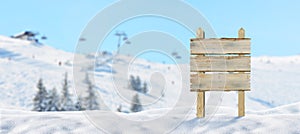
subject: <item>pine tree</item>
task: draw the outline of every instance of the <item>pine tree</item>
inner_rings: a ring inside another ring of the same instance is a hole
[[[163,90],[161,90],[161,96],[164,97],[165,95],[165,91]]]
[[[61,102],[61,110],[64,111],[71,111],[75,110],[75,107],[72,100],[71,95],[69,92],[68,76],[66,72],[65,75],[65,77],[63,83],[62,95]]]
[[[88,95],[85,99],[86,105],[86,109],[89,110],[97,110],[101,109],[99,107],[99,103],[97,101],[97,97],[96,93],[94,89],[94,87],[88,76],[88,73],[86,76],[86,80],[85,80],[88,87]]]
[[[132,112],[139,112],[143,110],[141,103],[139,99],[139,97],[137,93],[133,98],[131,109]]]
[[[138,75],[135,79],[135,77],[131,75],[130,78],[130,85],[132,89],[138,92],[143,92],[143,89],[140,77]]]
[[[53,88],[51,92],[51,94],[49,94],[49,102],[47,108],[46,106],[46,111],[60,111],[60,99],[58,94],[56,88]]]
[[[35,111],[40,111],[38,112],[45,111],[48,103],[47,97],[48,93],[47,93],[46,89],[43,84],[42,79],[39,79],[37,86],[38,90],[37,94],[36,95],[33,100],[34,101],[33,104],[34,108],[32,109]]]
[[[136,83],[135,87],[136,91],[141,92],[141,88],[142,90],[141,85],[141,81],[139,76],[138,75],[136,79]]]
[[[147,83],[145,81],[143,84],[142,91],[143,93],[147,93],[148,91]]]
[[[122,105],[119,105],[118,109],[117,110],[118,112],[122,112]]]
[[[79,96],[77,101],[75,105],[75,109],[78,111],[81,111],[85,110],[83,103],[83,100],[81,96]]]
[[[129,79],[130,85],[130,86],[134,91],[135,89],[135,85],[136,85],[134,76],[132,75],[130,75],[130,81]]]

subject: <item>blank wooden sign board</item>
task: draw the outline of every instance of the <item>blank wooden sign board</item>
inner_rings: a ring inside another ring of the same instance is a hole
[[[190,79],[191,85],[191,92],[198,92],[197,101],[197,117],[205,117],[205,91],[238,91],[238,116],[245,116],[245,91],[250,91],[250,83],[251,61],[250,38],[245,38],[245,31],[242,27],[238,33],[238,38],[212,38],[206,39],[204,31],[200,27],[197,32],[197,38],[193,38],[190,45],[191,51],[190,69],[191,75]]]

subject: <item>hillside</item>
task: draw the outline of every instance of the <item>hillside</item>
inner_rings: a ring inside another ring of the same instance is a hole
[[[130,112],[131,101],[136,92],[128,88],[128,80],[129,76],[122,70],[131,60],[130,56],[118,55],[111,60],[111,55],[102,55],[100,54],[96,57],[92,55],[80,55],[82,62],[91,62],[96,58],[94,70],[84,68],[79,65],[73,65],[73,53],[65,52],[46,45],[36,45],[26,41],[8,38],[4,36],[0,36],[0,96],[1,128],[2,132],[26,132],[30,133],[33,128],[41,132],[52,131],[64,132],[75,132],[77,133],[90,131],[98,132],[87,119],[85,119],[81,112],[41,113],[32,112],[32,100],[37,90],[36,86],[38,79],[42,78],[47,89],[51,89],[55,86],[59,91],[62,87],[62,82],[65,72],[69,74],[70,87],[75,100],[76,95],[86,95],[77,89],[86,89],[84,83],[77,83],[75,88],[73,74],[77,71],[83,72],[87,71],[92,75],[95,80],[95,88],[98,92],[101,99],[100,105],[103,119],[108,111],[116,112],[117,108],[121,105],[123,111]],[[276,132],[285,128],[287,133],[300,133],[295,127],[287,128],[291,124],[299,126],[299,114],[300,90],[300,56],[273,57],[265,56],[252,58],[251,91],[246,93],[246,117],[241,118],[237,118],[237,96],[236,92],[224,92],[221,99],[216,101],[222,101],[213,112],[217,115],[211,118],[203,127],[198,127],[205,119],[195,119],[195,113],[194,108],[175,132],[179,133],[193,130],[194,132],[226,132],[230,133],[238,131],[248,132],[250,130],[256,130],[253,132],[267,132],[271,131]],[[189,92],[189,77],[183,74],[188,74],[189,70],[188,65],[184,64],[178,65],[155,63],[147,61],[143,59],[137,59],[130,64],[129,75],[139,76],[143,82],[147,82],[150,90],[148,94],[139,94],[142,103],[145,104],[143,113],[133,114],[118,113],[122,116],[139,119],[144,118],[155,119],[158,114],[165,114],[175,105],[180,103],[178,109],[193,108],[196,97],[196,93]],[[143,129],[147,132],[157,132],[160,130],[164,130],[164,126],[157,131],[151,130],[147,126],[141,125],[137,130]],[[178,116],[182,117],[187,113],[183,112],[176,113],[170,113],[170,118]],[[177,102],[179,98],[183,93],[187,97]],[[79,66],[79,70],[73,70],[73,66]],[[207,100],[210,99],[211,93],[207,93]],[[182,67],[183,71],[179,72],[178,67]],[[37,126],[32,125],[40,122],[43,122]],[[59,125],[54,123],[63,120]],[[23,116],[16,118],[20,113]],[[165,95],[161,96],[163,90]],[[260,118],[266,118],[261,121]],[[280,124],[284,121],[284,125]],[[219,129],[214,131],[212,129]]]

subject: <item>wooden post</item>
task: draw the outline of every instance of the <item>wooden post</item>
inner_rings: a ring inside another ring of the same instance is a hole
[[[238,116],[241,116],[239,117],[244,116],[245,116],[245,97],[244,99],[245,95],[244,91],[238,91]]]
[[[238,33],[238,38],[245,38],[245,30],[242,28],[241,27]]]
[[[238,91],[238,116],[240,117],[245,116],[245,92],[243,91]],[[239,32],[238,30],[238,38],[245,38],[245,30],[243,28],[240,28]],[[241,56],[240,53],[239,56]],[[240,73],[242,73],[241,71]]]
[[[198,118],[202,118],[205,117],[205,92],[203,91],[199,92],[198,91],[197,100],[197,116]]]
[[[196,116],[199,118],[201,118],[205,117],[205,93],[204,91],[200,91],[199,93],[198,91],[197,100],[197,112]],[[205,37],[205,33],[200,27],[197,31],[197,38],[199,38],[204,39]],[[206,72],[198,72],[203,74]],[[205,56],[204,54],[201,56]]]
[[[204,39],[205,37],[205,33],[202,28],[199,28],[196,33],[197,33],[197,38],[199,38]]]

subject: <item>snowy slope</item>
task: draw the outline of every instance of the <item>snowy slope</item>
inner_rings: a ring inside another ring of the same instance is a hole
[[[89,131],[98,132],[92,125],[80,112],[58,113],[43,113],[29,112],[32,108],[32,99],[37,90],[36,85],[39,78],[43,78],[46,88],[51,89],[54,87],[61,89],[64,73],[68,71],[72,94],[85,95],[75,90],[73,75],[73,54],[56,49],[46,45],[35,45],[26,41],[13,39],[0,35],[0,97],[1,119],[2,123],[0,129],[5,132],[31,132],[30,128],[35,127],[41,132],[49,131],[68,132],[72,131],[78,133]],[[265,56],[252,58],[251,91],[246,93],[246,117],[242,118],[236,118],[237,112],[237,96],[236,92],[224,92],[218,111],[214,111],[217,115],[210,120],[210,122],[203,127],[199,128],[199,123],[201,120],[194,119],[194,113],[190,114],[185,122],[175,131],[180,133],[192,130],[198,132],[216,132],[212,130],[218,128],[217,132],[227,132],[246,131],[256,128],[254,132],[266,132],[286,128],[292,123],[299,126],[299,113],[300,91],[300,56],[274,57]],[[137,118],[148,115],[152,118],[157,113],[165,113],[169,111],[161,108],[172,108],[176,103],[181,93],[186,93],[190,96],[178,103],[185,104],[193,104],[196,99],[196,93],[189,93],[189,78],[183,78],[185,81],[181,84],[181,74],[188,74],[189,70],[188,65],[179,65],[184,68],[183,72],[178,72],[178,66],[158,63],[154,63],[141,59],[137,59],[130,65],[129,74],[138,75],[141,77],[142,81],[146,81],[152,89],[149,94],[140,94],[141,101],[145,104],[144,108],[144,112],[137,114],[123,115]],[[119,56],[114,58],[114,60],[110,60],[110,55],[106,56],[100,55],[97,59],[94,70],[89,70],[90,73],[94,71],[95,86],[101,98],[101,109],[104,111],[108,110],[115,111],[121,105],[123,111],[130,111],[131,99],[137,92],[128,89],[128,84],[127,75],[117,67],[123,67],[132,57],[124,56]],[[82,62],[89,62],[95,58],[92,55],[86,56],[81,55]],[[49,127],[48,124],[59,120],[64,120],[61,125],[54,125]],[[295,127],[291,127],[285,132],[300,132]],[[30,126],[31,122],[40,122],[47,121],[37,126]],[[161,91],[165,89],[165,96],[161,98]],[[259,120],[263,116],[267,116],[265,121]],[[85,84],[79,84],[79,88],[84,88]],[[21,113],[23,116],[19,118],[14,117]],[[207,93],[206,99],[209,99],[210,93]],[[275,125],[270,124],[269,122],[275,122]],[[58,65],[60,61],[63,65]],[[279,123],[284,122],[284,125]]]
[[[73,58],[73,54],[52,48],[48,46],[31,44],[31,42],[8,38],[9,37],[0,36],[0,65],[1,69],[0,84],[0,96],[1,100],[0,107],[19,107],[23,109],[30,110],[32,109],[32,99],[37,90],[36,85],[39,78],[43,78],[46,88],[49,90],[55,87],[59,90],[61,89],[63,77],[65,72],[68,72],[70,82],[73,93],[84,96],[85,94],[75,89],[72,64]],[[110,81],[113,77],[123,76],[122,71],[116,70],[111,66],[122,65],[130,59],[129,57],[125,56],[117,57],[112,60],[108,60],[110,56],[101,56],[96,63],[101,63],[103,64],[96,64],[94,72],[95,86],[104,102],[100,105],[107,105],[111,110],[115,111],[121,104],[125,111],[129,111],[131,103],[130,102],[132,98],[137,92],[128,89],[128,80],[123,78],[118,81],[123,85],[127,85],[122,87],[116,92],[114,83]],[[166,97],[170,96],[171,98],[159,100],[160,92],[164,87],[155,79],[152,86],[158,90],[153,90],[148,94],[140,94],[141,102],[150,102],[148,103],[156,102],[155,105],[149,105],[144,107],[144,109],[167,107],[171,107],[175,101],[176,97],[180,92],[169,90],[166,91]],[[134,69],[129,73],[136,76],[139,75],[143,82],[148,79],[150,79],[148,74],[154,71],[161,73],[167,76],[169,80],[171,77],[177,78],[175,72],[167,68],[167,65],[152,63],[150,63],[144,60],[138,60],[132,67]],[[85,72],[87,67],[81,67],[81,65],[85,65],[85,62],[89,62],[94,59],[94,57],[81,55],[79,71]],[[80,89],[85,88],[83,82],[76,88]],[[174,89],[176,89],[175,85],[171,86],[173,85],[167,84]],[[118,92],[123,92],[121,97]],[[62,66],[59,66],[59,62],[61,62]],[[172,75],[166,75],[168,72]],[[127,102],[123,100],[124,98],[128,101]],[[94,70],[89,70],[87,71],[91,72]],[[177,79],[172,80],[177,82]],[[175,65],[168,65],[169,67]],[[149,70],[147,71],[140,71],[142,70]],[[101,62],[106,61],[105,63]]]
[[[75,91],[72,76],[73,72],[72,68],[73,54],[59,50],[53,48],[45,45],[31,45],[30,42],[8,38],[0,35],[0,65],[1,69],[0,84],[0,95],[1,101],[0,105],[7,106],[20,107],[31,111],[32,97],[36,90],[36,84],[39,78],[43,78],[47,88],[51,89],[54,87],[61,89],[61,81],[65,72],[68,72],[73,91]],[[246,101],[247,109],[265,109],[287,104],[294,103],[300,101],[299,95],[300,93],[300,70],[298,69],[300,65],[300,56],[291,56],[289,57],[256,57],[252,58],[252,70],[251,83],[252,91],[246,93]],[[150,91],[150,96],[141,97],[145,103],[151,103],[160,98],[162,88],[174,90],[167,90],[166,97],[164,98],[167,102],[160,101],[146,109],[164,107],[170,107],[182,90],[189,90],[188,84],[184,84],[182,89],[175,88],[181,83],[180,74],[176,65],[167,65],[149,62],[142,59],[137,59],[130,67],[130,74],[139,75],[143,81],[149,83],[153,82],[153,89],[158,89]],[[124,106],[127,111],[130,104],[123,101],[125,99],[130,101],[135,92],[128,90],[128,81],[125,79],[119,80],[123,86],[116,89],[112,79],[123,76],[122,71],[118,71],[115,67],[121,66],[126,62],[130,60],[130,57],[123,56],[115,58],[113,61],[104,62],[106,64],[96,64],[94,72],[94,77],[96,81],[96,87],[104,101],[112,109],[116,109],[120,105]],[[224,92],[222,104],[224,106],[236,107],[237,96],[235,92]],[[104,56],[100,56],[97,61],[101,63],[109,58]],[[183,65],[186,69],[181,74],[188,73],[187,65]],[[86,60],[92,60],[94,57],[90,57]],[[62,66],[57,65],[62,61]],[[158,79],[151,79],[151,76]],[[161,80],[162,76],[165,79]]]
[[[184,133],[280,133],[284,134],[289,133],[300,133],[300,115],[299,113],[300,103],[297,103],[263,111],[254,111],[248,112],[247,116],[240,118],[233,116],[221,114],[218,114],[208,120],[204,118],[201,119],[195,118],[195,111],[188,115],[181,123],[181,125],[176,128],[169,123],[173,121],[167,120],[155,124],[163,124],[158,127],[153,128],[154,124],[149,125],[141,122],[131,122],[131,123],[119,121],[110,124],[108,121],[115,118],[104,112],[98,112],[97,117],[107,123],[100,129],[93,125],[91,121],[86,118],[84,113],[80,112],[42,113],[16,110],[0,109],[2,114],[0,127],[1,129],[0,133],[88,133],[92,134],[108,132],[113,133],[161,133],[168,131],[175,134]],[[165,110],[163,109],[158,109],[154,110],[150,110],[135,114],[121,114],[118,116],[134,119],[148,118],[159,114]],[[185,116],[185,113],[175,114],[169,113],[174,119]],[[235,109],[221,108],[225,111],[229,112]]]
[[[64,72],[68,72],[71,76],[71,66],[63,65],[62,67],[57,64],[61,61],[62,63],[73,60],[73,54],[65,52],[43,45],[34,45],[27,41],[20,40],[8,38],[9,37],[0,36],[0,93],[1,102],[0,105],[18,107],[24,108],[29,110],[33,107],[31,107],[32,98],[37,89],[36,88],[36,83],[39,78],[48,78],[44,81],[49,88],[57,87],[58,89],[61,85],[61,80],[63,77]]]

